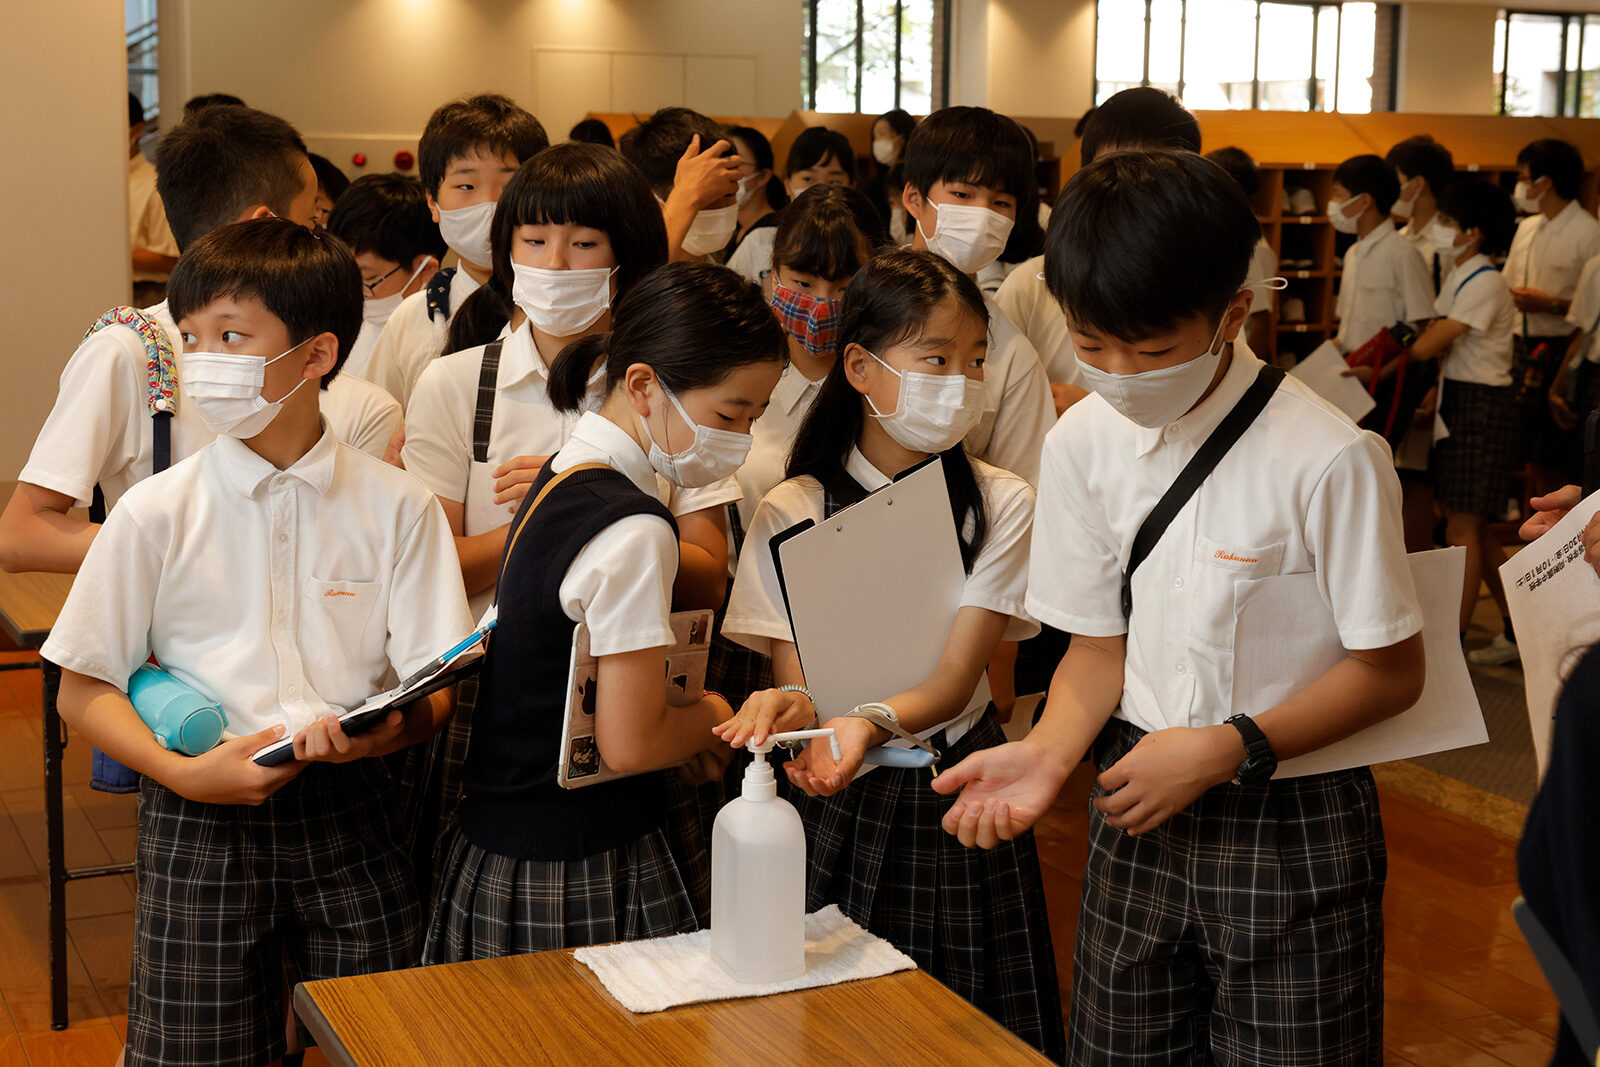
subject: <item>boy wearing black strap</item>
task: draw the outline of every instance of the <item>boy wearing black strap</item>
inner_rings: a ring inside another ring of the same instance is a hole
[[[1098,770],[1074,966],[1069,1063],[1360,1064],[1381,1060],[1383,838],[1372,776],[1365,768],[1273,781],[1277,762],[1317,749],[1410,707],[1422,689],[1421,613],[1404,556],[1397,482],[1387,447],[1291,378],[1276,385],[1238,337],[1251,305],[1244,281],[1259,228],[1238,186],[1218,167],[1192,154],[1127,152],[1105,158],[1080,171],[1056,206],[1044,265],[1052,294],[1064,305],[1091,397],[1069,410],[1046,440],[1029,578],[1028,612],[1073,635],[1040,722],[1026,740],[979,753],[935,779],[941,793],[966,786],[944,823],[966,843],[990,846],[1025,829],[1049,806],[1073,765],[1092,747]],[[1312,571],[1348,656],[1306,688],[1253,720],[1233,715],[1235,582]],[[1231,449],[1206,446],[1243,427]]]

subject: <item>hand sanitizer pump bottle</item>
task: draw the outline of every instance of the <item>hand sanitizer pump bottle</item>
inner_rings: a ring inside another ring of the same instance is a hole
[[[764,984],[796,978],[805,973],[804,908],[805,904],[806,844],[802,821],[792,805],[777,797],[775,774],[766,756],[777,742],[827,736],[836,759],[841,754],[832,728],[771,734],[760,746],[752,741],[746,747],[756,756],[746,769],[740,796],[726,804],[715,820],[712,842],[711,957],[742,984]]]

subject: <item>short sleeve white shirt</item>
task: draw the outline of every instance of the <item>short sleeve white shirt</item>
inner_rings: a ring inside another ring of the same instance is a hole
[[[773,269],[772,255],[777,227],[769,225],[752,229],[741,242],[730,257],[726,265],[747,279],[758,284],[764,284]]]
[[[403,408],[409,406],[411,393],[424,369],[445,350],[448,336],[449,322],[479,285],[464,268],[457,268],[450,284],[450,318],[429,319],[426,287],[405,298],[391,316],[374,344],[365,368],[365,377],[386,390],[400,402]]]
[[[1345,256],[1337,309],[1340,321],[1336,339],[1340,349],[1348,353],[1364,345],[1381,330],[1402,322],[1417,322],[1432,318],[1435,293],[1430,273],[1418,249],[1398,235],[1391,222],[1386,219],[1352,246]]]
[[[1428,235],[1429,231],[1426,224],[1419,226],[1413,219],[1397,231],[1401,237],[1411,244],[1423,257],[1424,263],[1432,279],[1437,264],[1440,271],[1439,277],[1442,285],[1444,272],[1439,261],[1438,251]]]
[[[963,440],[969,452],[991,464],[1019,475],[1032,484],[1037,480],[1044,436],[1057,419],[1048,379],[1032,344],[1004,313],[993,298],[985,297],[990,316],[988,352],[984,368],[984,410],[977,424]]]
[[[383,389],[342,369],[328,387],[321,392],[320,405],[332,431],[339,440],[377,459],[383,459],[389,442],[405,425],[400,404]]]
[[[1511,385],[1516,312],[1508,284],[1502,274],[1494,269],[1485,255],[1479,254],[1460,264],[1443,278],[1436,306],[1438,315],[1467,326],[1468,330],[1456,338],[1441,365],[1441,374],[1448,380],[1495,386]]]
[[[383,326],[364,321],[342,369],[342,373],[352,373],[356,376],[366,378],[368,365],[371,359],[372,350],[383,330]]]
[[[747,550],[742,553],[722,630],[724,637],[770,657],[773,641],[795,641],[769,546],[774,536],[804,520],[822,521],[824,504],[822,486],[808,476],[784,481],[765,496],[746,535]],[[1039,632],[1039,626],[1024,609],[1034,497],[1032,487],[1019,476],[974,458],[972,467],[985,504],[989,529],[964,586],[961,604],[995,612],[1009,618],[1003,640],[1023,640]],[[846,473],[871,493],[892,482],[855,448],[846,462]],[[975,699],[957,718],[947,736],[954,741],[982,713],[984,701]],[[862,702],[884,699],[894,694],[862,694]],[[929,738],[943,726],[935,726],[920,735]]]
[[[1566,319],[1567,324],[1572,328],[1584,331],[1585,337],[1583,342],[1585,358],[1591,362],[1600,362],[1600,347],[1594,335],[1600,327],[1600,254],[1586,263],[1579,278]]]
[[[179,256],[179,250],[165,215],[163,204],[156,187],[157,171],[142,152],[135,152],[129,162],[129,212],[131,249],[144,249],[172,257]],[[135,282],[147,281],[162,282],[169,276],[165,273],[135,271],[132,277]]]
[[[1504,266],[1505,279],[1512,288],[1532,287],[1560,299],[1570,299],[1574,296],[1583,267],[1600,252],[1600,222],[1573,200],[1552,220],[1540,212],[1523,219],[1519,224]],[[1551,337],[1568,333],[1568,328],[1562,316],[1550,312],[1525,315],[1527,334],[1538,337]]]
[[[1081,376],[1064,313],[1049,291],[1043,279],[1044,259],[1042,255],[1024,262],[1008,275],[995,294],[994,301],[1014,326],[1024,334],[1034,347],[1050,382],[1077,385]]]
[[[673,644],[670,620],[672,587],[679,563],[678,542],[670,526],[656,516],[640,514],[618,520],[594,536],[577,554],[559,588],[559,600],[568,619],[589,625],[591,653],[601,657]],[[624,431],[597,413],[585,413],[578,419],[566,444],[550,461],[556,474],[583,463],[602,463],[622,473],[644,493],[656,492],[656,475],[643,451]]]
[[[738,507],[743,526],[748,530],[761,499],[785,478],[789,455],[799,428],[820,391],[823,379],[813,380],[807,378],[792,363],[785,368],[772,393],[768,407],[754,423],[750,453],[736,475],[741,494]]]
[[[1214,393],[1189,414],[1162,429],[1145,429],[1120,415],[1096,393],[1067,411],[1047,440],[1033,539],[1027,600],[1028,614],[1068,632],[1096,636],[1128,634],[1124,689],[1118,715],[1144,730],[1219,724],[1232,712],[1235,582],[1312,571],[1346,649],[1385,648],[1421,630],[1422,618],[1404,550],[1398,481],[1388,448],[1291,376],[1283,381],[1257,419],[1178,514],[1134,576],[1132,620],[1125,620],[1121,608],[1121,578],[1138,528],[1186,463],[1254,381],[1262,363],[1237,341],[1231,364]]]
[[[236,439],[225,437],[127,493],[92,545],[43,652],[54,663],[121,688],[151,653],[176,677],[223,704],[231,735],[242,736],[280,723],[293,733],[335,707],[351,708],[383,689],[389,670],[404,677],[459,640],[472,628],[448,526],[436,501],[414,477],[338,443],[328,432],[292,467],[280,471]]]

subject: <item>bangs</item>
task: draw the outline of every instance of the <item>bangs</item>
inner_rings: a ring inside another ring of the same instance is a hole
[[[809,219],[810,224],[790,227],[773,250],[773,263],[832,282],[850,278],[870,257],[867,238],[853,225],[847,214]]]

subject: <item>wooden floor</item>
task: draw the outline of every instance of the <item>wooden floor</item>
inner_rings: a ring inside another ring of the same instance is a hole
[[[1508,913],[1516,894],[1514,842],[1410,798],[1384,792],[1382,800],[1390,857],[1387,915],[1386,1044],[1389,1063],[1459,1067],[1541,1066],[1548,1058],[1557,1016],[1555,1004]],[[60,1033],[49,1030],[44,840],[38,676],[34,671],[0,672],[0,1067],[112,1064],[120,1047],[125,1018],[133,888],[129,878],[77,883],[69,889],[69,999],[72,1027]],[[1063,988],[1069,988],[1072,938],[1085,853],[1087,773],[1083,768],[1038,831]],[[134,840],[133,799],[96,793],[87,788],[88,747],[74,738],[67,749],[66,846],[72,866],[130,859]]]

